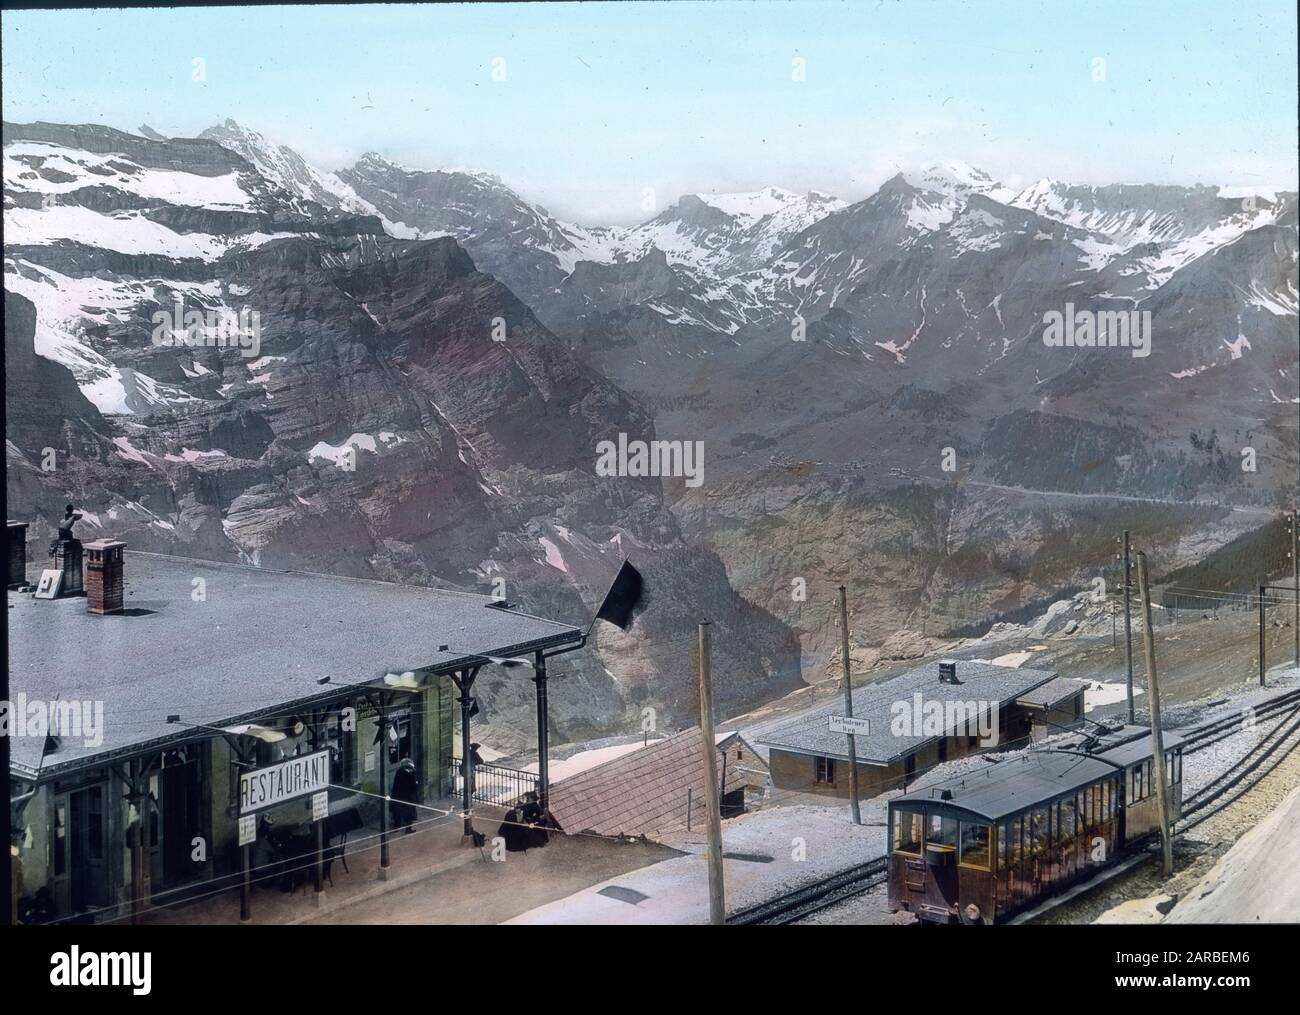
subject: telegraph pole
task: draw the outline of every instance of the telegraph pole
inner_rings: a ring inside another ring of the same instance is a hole
[[[849,626],[845,585],[840,585],[838,589],[843,663],[843,681],[845,704],[845,716],[851,719],[853,715],[850,656],[849,651]],[[849,787],[852,818],[854,825],[862,825],[859,801],[859,779],[856,754],[855,736],[851,729],[847,734],[849,766]]]
[[[1266,686],[1266,625],[1265,598],[1267,587],[1260,583],[1258,591],[1258,599],[1259,683],[1261,687]]]
[[[700,714],[704,755],[705,795],[708,845],[707,849],[710,905],[710,925],[721,925],[725,923],[725,892],[724,888],[719,789],[717,781],[716,740],[714,731],[711,680],[710,623],[706,621],[699,624],[698,633]]]
[[[1163,874],[1167,879],[1173,872],[1172,840],[1169,825],[1169,813],[1167,801],[1167,777],[1163,744],[1151,608],[1146,556],[1140,550],[1137,555],[1138,576],[1144,614],[1144,643],[1147,674],[1153,757],[1162,849]]]
[[[1131,622],[1131,572],[1130,531],[1124,529],[1122,538],[1123,546],[1124,578],[1124,601],[1126,648],[1127,693],[1128,707],[1128,722],[1132,725],[1135,721],[1133,685],[1133,652]],[[1147,620],[1148,626],[1150,622],[1149,615]]]
[[[1294,585],[1293,598],[1294,615],[1293,619],[1294,659],[1295,666],[1300,667],[1300,555],[1297,551],[1300,538],[1298,531],[1298,512],[1294,509],[1291,513],[1291,554],[1293,566],[1293,581]]]

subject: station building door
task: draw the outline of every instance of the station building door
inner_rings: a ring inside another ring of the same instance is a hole
[[[183,752],[173,751],[164,756],[162,769],[152,773],[150,778],[151,808],[151,878],[155,888],[175,888],[205,875],[206,861],[195,861],[195,837],[207,837],[204,815],[203,754],[192,747]]]
[[[55,793],[52,864],[55,907],[60,915],[74,915],[109,905],[108,850],[108,783],[104,781]]]

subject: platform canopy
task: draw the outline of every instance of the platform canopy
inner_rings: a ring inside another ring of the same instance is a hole
[[[90,614],[82,597],[37,602],[31,595],[9,592],[10,696],[17,706],[22,695],[29,710],[59,703],[103,702],[102,743],[91,745],[82,737],[63,737],[56,752],[42,759],[43,736],[12,737],[11,772],[24,778],[44,778],[193,739],[195,731],[166,721],[169,714],[181,714],[187,722],[224,727],[356,695],[346,684],[383,684],[385,674],[439,674],[487,662],[483,657],[510,658],[582,643],[583,635],[576,627],[527,614],[487,596],[367,580],[294,572],[128,551],[126,555],[124,613],[106,616]]]

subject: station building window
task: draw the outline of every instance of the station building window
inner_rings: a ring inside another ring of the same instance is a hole
[[[817,757],[815,763],[815,781],[820,784],[834,785],[835,781],[835,760],[824,757]]]
[[[987,870],[991,869],[992,857],[991,826],[986,824],[962,821],[960,825],[960,843],[959,862],[961,866]]]
[[[355,738],[353,713],[342,710],[325,727],[323,737],[325,746],[330,750],[331,780],[335,785],[352,785],[356,779]]]

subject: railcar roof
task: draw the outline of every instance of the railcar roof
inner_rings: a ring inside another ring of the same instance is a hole
[[[1017,758],[989,765],[979,772],[968,774],[930,786],[890,801],[890,807],[924,804],[930,812],[968,812],[995,821],[1117,773],[1114,766],[1092,756],[1050,751],[1031,751]],[[941,795],[946,789],[952,796],[944,800]]]
[[[1151,757],[1150,733],[1135,727],[1125,727],[1131,737],[1118,745],[1093,754],[1073,753],[1060,750],[1027,751],[1019,757],[990,764],[977,772],[964,774],[890,800],[890,807],[924,804],[930,812],[974,813],[991,821],[999,820],[1118,773],[1120,768]],[[1174,734],[1164,734],[1164,745],[1167,751],[1179,747],[1184,739]],[[943,791],[950,793],[950,798],[942,799]]]

